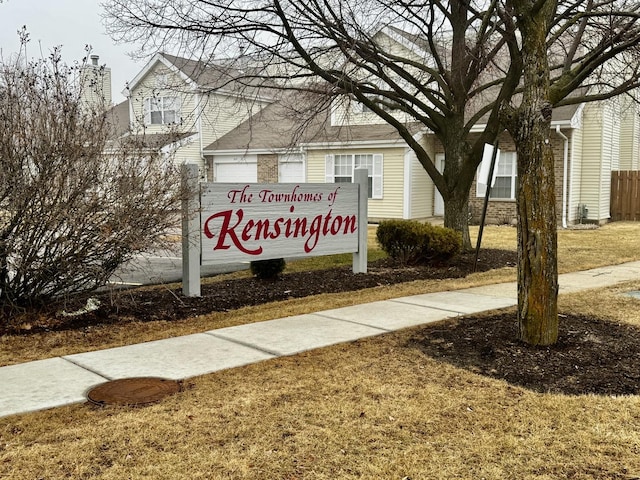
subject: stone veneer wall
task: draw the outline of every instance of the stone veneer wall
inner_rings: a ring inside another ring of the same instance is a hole
[[[257,178],[259,183],[278,183],[278,154],[260,154],[257,159]]]
[[[555,159],[556,206],[557,212],[557,222],[561,225],[562,217],[562,200],[563,178],[564,169],[563,165],[564,157],[564,141],[554,130],[550,135],[550,139],[552,143]],[[491,224],[515,224],[516,220],[516,204],[515,200],[502,200],[490,199],[487,210],[486,223]],[[476,182],[474,181],[470,191],[470,208],[472,216],[472,223],[479,223],[481,217],[484,201],[484,197],[476,197]],[[515,146],[513,140],[506,132],[499,137],[499,148],[504,152],[515,151]],[[443,149],[440,145],[436,145],[436,153],[443,153]],[[570,132],[562,131],[566,136],[570,138]],[[569,149],[569,157],[568,162],[571,157],[571,153]]]

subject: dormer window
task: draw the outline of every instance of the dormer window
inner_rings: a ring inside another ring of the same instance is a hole
[[[180,98],[175,96],[164,96],[160,97],[151,97],[144,100],[145,125],[164,125],[181,123]]]
[[[374,112],[368,106],[363,104],[356,100],[352,100],[351,105],[352,112],[358,114],[370,114]],[[383,111],[391,111],[387,104],[382,103],[390,101],[381,96],[370,94],[365,95],[371,100],[378,104]]]

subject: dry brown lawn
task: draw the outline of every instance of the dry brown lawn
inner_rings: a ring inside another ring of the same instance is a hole
[[[638,396],[605,397],[540,394],[437,361],[409,345],[416,328],[190,379],[187,390],[147,408],[73,406],[0,419],[0,478],[15,479],[369,479],[640,479],[640,402]],[[640,224],[616,223],[596,230],[560,231],[560,270],[564,272],[640,259]],[[385,290],[319,299],[287,302],[227,315],[229,325],[310,311],[330,300],[332,306],[514,279],[513,268],[504,271],[473,275],[465,280],[410,284]],[[640,326],[639,302],[619,294],[640,287],[640,281],[609,289],[562,296],[560,309]],[[515,230],[507,227],[486,228],[484,245],[507,249],[515,246]],[[164,325],[170,335],[206,329],[206,318],[178,327]],[[63,346],[54,346],[52,351],[63,351]],[[126,330],[113,336],[127,337]]]

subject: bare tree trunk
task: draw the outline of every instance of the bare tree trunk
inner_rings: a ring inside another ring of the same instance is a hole
[[[549,70],[546,45],[547,22],[551,17],[555,1],[514,1],[518,19],[518,25],[522,35],[523,72],[524,88],[522,103],[516,111],[509,129],[515,141],[518,155],[518,177],[519,187],[517,197],[518,239],[518,319],[520,340],[533,345],[550,345],[556,343],[558,336],[558,315],[557,306],[558,284],[557,261],[557,228],[555,198],[554,156],[549,138],[552,108],[549,99]]]
[[[463,251],[470,251],[472,248],[469,231],[469,199],[468,192],[461,192],[460,189],[456,189],[448,200],[444,202],[444,226],[452,229],[462,234]]]
[[[446,160],[443,175],[446,188],[446,192],[441,192],[444,202],[444,226],[459,232],[462,236],[462,248],[464,252],[473,250],[470,239],[469,226],[469,193],[475,174],[475,168],[470,167],[469,159],[471,148],[464,134],[464,106],[460,106],[461,113],[450,117],[452,127],[442,139]]]
[[[543,119],[536,120],[528,124],[521,123],[516,142],[518,146],[518,179],[520,184],[517,199],[518,233],[518,320],[520,340],[533,345],[550,345],[556,343],[558,336],[558,322],[557,299],[558,290],[556,212],[555,205],[554,158],[548,141],[549,122]],[[540,109],[532,105],[529,113],[538,112],[533,118],[540,118]],[[527,112],[523,112],[523,117],[528,116]]]

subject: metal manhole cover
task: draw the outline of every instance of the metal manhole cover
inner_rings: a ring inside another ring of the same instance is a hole
[[[140,378],[131,378],[115,380],[99,385],[88,392],[87,397],[90,402],[96,405],[115,405],[138,406],[157,402],[169,395],[182,391],[182,382],[154,377],[142,377]]]

